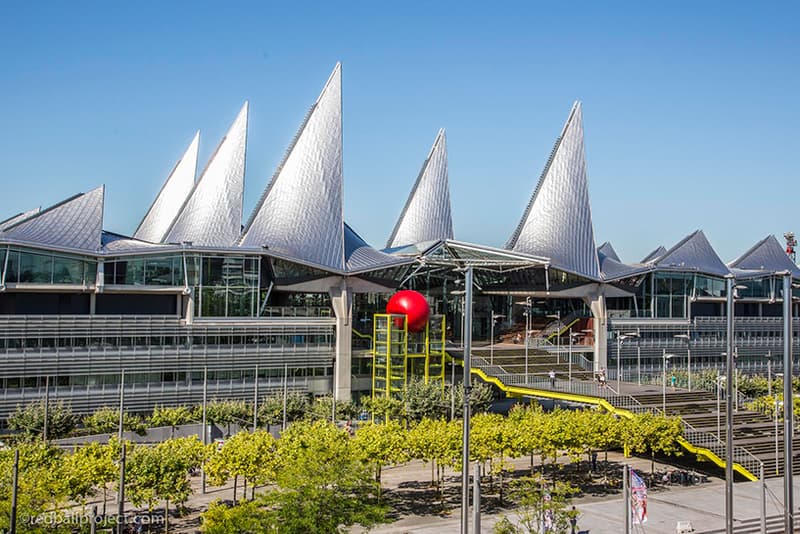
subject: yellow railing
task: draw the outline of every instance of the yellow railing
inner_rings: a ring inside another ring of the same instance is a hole
[[[497,378],[489,375],[477,368],[471,368],[471,373],[478,376],[484,381],[495,385],[509,396],[534,396],[600,406],[608,412],[630,419],[634,417],[634,413],[628,410],[616,407],[603,398],[571,393],[546,390],[541,390],[523,386],[507,385]],[[712,451],[703,447],[695,446],[681,436],[678,440],[680,445],[690,453],[704,457],[723,469],[727,463]],[[734,463],[732,469],[751,481],[759,480],[757,476],[738,463]],[[456,361],[448,354],[452,361]],[[460,361],[463,367],[463,360]]]
[[[553,340],[552,338],[561,336],[566,332],[573,326],[580,321],[580,318],[575,318],[573,321],[566,325],[561,329],[554,332],[547,337],[547,341]]]

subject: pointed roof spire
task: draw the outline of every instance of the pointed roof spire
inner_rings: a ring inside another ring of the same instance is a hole
[[[741,256],[729,264],[729,267],[739,269],[756,270],[777,272],[790,271],[794,278],[800,278],[800,270],[794,263],[783,248],[774,235],[770,235],[757,243]]]
[[[557,140],[542,174],[521,220],[506,245],[507,249],[550,258],[553,267],[571,272],[592,279],[599,279],[600,275],[589,201],[581,106],[579,102],[575,102],[561,134]]]
[[[84,251],[97,251],[101,245],[104,199],[104,185],[93,190],[71,197],[26,219],[19,220],[16,224],[5,227],[3,238],[34,244],[48,245]]]
[[[692,270],[723,277],[729,274],[729,270],[716,253],[702,231],[697,230],[682,240],[654,262],[655,268],[667,268],[683,270]]]
[[[607,241],[601,245],[597,250],[599,256],[603,256],[611,259],[617,262],[621,262],[621,260],[610,242]]]
[[[196,175],[200,132],[198,131],[180,160],[175,165],[150,208],[140,223],[133,237],[137,239],[154,243],[158,243],[162,241],[170,225],[177,215],[180,208],[186,200],[194,185]]]
[[[345,270],[344,251],[342,149],[341,65],[337,63],[318,99],[312,107],[247,223],[240,239],[241,246],[256,247],[267,246],[271,250],[321,266],[341,270]]]
[[[238,238],[241,228],[247,131],[248,115],[248,102],[245,102],[237,116],[173,221],[161,242],[191,242],[195,245],[224,247],[233,245]]]
[[[656,249],[649,253],[646,257],[642,259],[640,263],[648,263],[652,262],[656,260],[662,256],[667,252],[666,248],[663,246],[658,246]]]
[[[427,157],[424,162],[401,214],[387,243],[386,248],[394,248],[428,241],[449,239],[453,239],[453,230],[449,189],[445,129],[440,129]]]

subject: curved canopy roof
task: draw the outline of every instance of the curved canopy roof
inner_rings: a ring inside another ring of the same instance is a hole
[[[38,207],[27,211],[20,213],[0,222],[0,233],[20,222],[29,218],[37,214],[42,210]]]
[[[600,271],[596,249],[589,200],[581,106],[577,101],[573,106],[563,130],[558,139],[522,218],[506,245],[508,249],[549,258],[554,267],[594,280],[600,280]]]
[[[5,227],[3,238],[7,240],[38,245],[48,245],[59,248],[90,252],[96,252],[101,246],[104,200],[104,185],[91,191],[76,195],[42,211],[34,213],[26,218],[18,219],[15,224]]]
[[[449,188],[445,130],[440,129],[420,172],[386,246],[387,249],[396,248],[436,240],[453,239],[453,229]]]

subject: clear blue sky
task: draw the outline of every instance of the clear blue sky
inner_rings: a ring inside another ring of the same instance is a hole
[[[217,3],[213,2],[4,2],[0,4],[0,219],[35,206],[46,206],[104,183],[106,190],[105,229],[130,234],[197,129],[201,130],[201,168],[245,99],[251,102],[246,176],[245,219],[337,60],[343,62],[345,203],[346,218],[371,244],[383,247],[439,127],[447,128],[454,225],[457,239],[501,246],[516,226],[574,99],[583,100],[590,191],[597,244],[610,239],[625,261],[637,261],[660,243],[668,247],[695,229],[702,228],[724,261],[731,260],[767,234],[800,229],[797,213],[800,95],[800,4],[793,2],[566,2],[423,2]]]

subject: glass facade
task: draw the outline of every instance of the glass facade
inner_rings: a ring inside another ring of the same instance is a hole
[[[179,255],[167,256],[135,257],[118,258],[107,261],[104,266],[104,281],[105,285],[164,286],[185,286],[185,280],[183,270],[183,258]]]
[[[198,317],[254,317],[258,315],[259,303],[260,257],[213,256],[192,257],[191,263],[192,279],[199,282],[195,287],[195,294],[199,300],[199,304],[196,308]]]
[[[29,250],[12,248],[2,250],[2,262],[0,268],[4,268],[3,279],[6,284],[56,284],[79,285],[94,285],[96,276],[96,262],[83,258]]]

